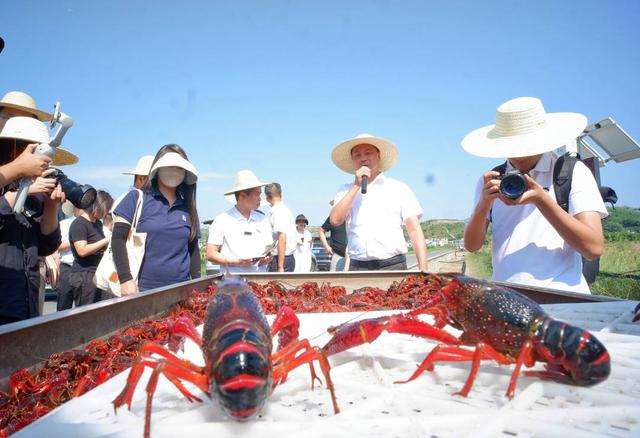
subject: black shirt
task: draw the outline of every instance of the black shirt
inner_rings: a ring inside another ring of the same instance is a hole
[[[3,195],[0,199],[0,316],[10,318],[23,319],[38,316],[38,293],[40,285],[39,263],[38,256],[45,256],[53,253],[61,243],[61,236],[59,227],[52,233],[48,235],[43,235],[40,230],[41,210],[32,216],[14,213]],[[35,197],[29,197],[30,202],[36,202],[40,208],[43,204]]]
[[[71,250],[75,260],[73,264],[83,268],[97,268],[106,247],[101,248],[99,251],[85,257],[80,257],[77,252],[74,243],[78,241],[85,241],[89,244],[97,242],[104,239],[103,226],[102,221],[91,222],[82,216],[78,216],[72,223],[69,230],[69,239]]]
[[[340,226],[336,227],[331,224],[328,217],[321,227],[325,232],[330,232],[330,238],[328,239],[328,243],[335,253],[343,257],[345,256],[345,252],[347,243],[347,236],[345,223],[343,222]]]

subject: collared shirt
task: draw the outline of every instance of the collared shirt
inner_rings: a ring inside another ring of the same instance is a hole
[[[189,238],[191,231],[191,218],[184,199],[178,191],[174,204],[170,206],[168,201],[154,185],[150,193],[144,193],[142,209],[136,232],[147,233],[144,258],[139,277],[138,284],[139,290],[147,290],[189,280],[191,276],[190,269]],[[138,190],[132,190],[123,199],[113,213],[131,222],[135,211],[138,198]]]
[[[283,232],[286,236],[285,255],[291,255],[295,252],[297,245],[297,231],[293,214],[287,206],[281,200],[271,207],[270,212],[270,220],[273,231],[273,240],[278,241],[278,233]]]
[[[493,204],[490,217],[493,235],[492,250],[493,280],[512,282],[522,284],[586,293],[590,293],[588,285],[582,274],[582,256],[570,246],[566,242],[533,204],[508,206],[497,198]],[[598,212],[603,219],[608,215],[593,175],[583,163],[577,162],[573,172],[571,191],[569,197],[569,214],[574,216],[579,213],[590,211]],[[557,157],[551,153],[545,153],[529,174],[536,182],[546,189],[555,202],[555,195],[553,185],[553,170]],[[483,178],[480,178],[476,190],[474,208],[482,197]],[[512,170],[512,165],[507,163],[507,171]]]
[[[221,254],[226,257],[242,259],[251,259],[264,256],[267,249],[273,243],[271,226],[265,215],[255,210],[251,210],[248,220],[235,206],[225,212],[216,216],[209,230],[208,244],[219,246]],[[255,272],[266,272],[266,266],[257,264],[249,266],[221,266],[221,270],[232,273]]]
[[[414,216],[421,217],[422,211],[420,205],[411,189],[403,182],[387,177],[381,173],[374,180],[369,182],[367,194],[357,193],[346,221],[349,253],[352,259],[364,261],[373,260],[383,260],[407,252],[407,247],[403,232],[404,221]],[[338,203],[352,187],[354,183],[347,183],[340,188],[334,200],[334,205]]]

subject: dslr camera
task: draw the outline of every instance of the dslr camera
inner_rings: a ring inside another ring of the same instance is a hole
[[[87,209],[93,204],[96,198],[97,192],[91,185],[85,184],[82,185],[77,183],[69,178],[60,170],[56,168],[53,168],[54,171],[47,177],[55,180],[61,186],[62,190],[65,194],[66,198],[76,207],[82,209]]]
[[[507,199],[518,199],[524,192],[528,190],[528,184],[522,173],[518,169],[513,169],[494,178],[501,181],[499,188],[499,190]]]

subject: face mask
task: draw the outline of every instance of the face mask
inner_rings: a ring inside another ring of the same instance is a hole
[[[163,167],[158,170],[158,177],[165,186],[174,188],[181,184],[184,180],[186,172],[184,169],[176,167]]]

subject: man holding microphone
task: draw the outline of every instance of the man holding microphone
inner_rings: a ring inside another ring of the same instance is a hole
[[[337,193],[330,215],[330,223],[336,227],[345,222],[348,236],[348,249],[351,260],[349,270],[407,270],[406,255],[407,249],[402,228],[405,225],[417,257],[419,270],[426,271],[428,267],[426,243],[419,220],[422,215],[422,210],[413,192],[405,183],[388,177],[382,173],[394,165],[398,157],[398,151],[395,145],[388,140],[368,134],[362,134],[336,145],[332,153],[332,160],[337,167],[346,172],[355,175],[354,181],[343,185]]]

